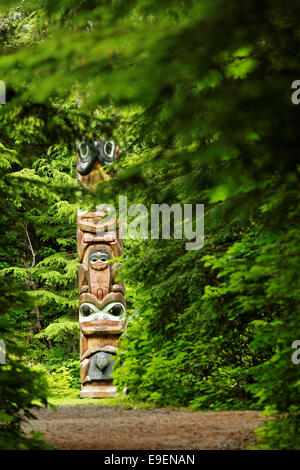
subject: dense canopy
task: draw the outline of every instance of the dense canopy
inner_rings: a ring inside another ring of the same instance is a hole
[[[125,241],[125,260],[122,274],[127,286],[129,324],[117,362],[115,379],[120,391],[127,386],[128,398],[161,406],[190,406],[197,410],[264,409],[276,416],[260,432],[260,448],[299,449],[299,366],[292,361],[293,341],[300,339],[299,230],[299,142],[300,108],[292,102],[292,83],[299,78],[300,48],[299,1],[259,0],[189,0],[113,0],[109,2],[98,0],[2,0],[0,9],[1,79],[6,85],[6,104],[0,106],[1,236],[1,303],[0,334],[7,346],[7,364],[0,369],[0,446],[6,448],[25,448],[44,445],[36,438],[28,439],[20,431],[21,412],[31,413],[34,400],[46,401],[45,371],[52,394],[77,396],[79,387],[76,232],[77,207],[92,207],[100,201],[118,205],[118,195],[127,195],[128,204],[204,204],[205,240],[201,250],[185,250],[185,240],[141,239]],[[120,146],[120,158],[106,170],[113,178],[100,184],[95,194],[77,186],[75,142],[79,135],[93,138],[110,135]]]

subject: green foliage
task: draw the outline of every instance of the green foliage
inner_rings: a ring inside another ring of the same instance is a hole
[[[1,22],[2,78],[9,86],[10,100],[1,109],[1,170],[3,177],[0,187],[3,235],[1,242],[1,282],[8,284],[3,311],[9,314],[7,332],[21,326],[16,342],[26,344],[32,361],[43,360],[59,382],[57,368],[64,367],[57,390],[65,390],[70,382],[67,361],[75,361],[76,345],[76,259],[75,219],[77,207],[91,207],[100,202],[117,203],[117,194],[127,195],[129,204],[205,203],[205,244],[200,251],[185,251],[184,240],[126,240],[126,260],[124,274],[128,288],[130,322],[117,363],[115,377],[121,391],[125,385],[133,398],[157,405],[188,405],[198,409],[270,408],[275,417],[260,433],[262,448],[299,448],[297,434],[299,402],[298,368],[291,361],[291,343],[300,337],[299,322],[299,111],[291,102],[291,82],[298,78],[299,49],[299,3],[291,0],[287,8],[281,0],[248,2],[218,0],[150,2],[146,0],[110,2],[76,2],[61,0],[26,0],[21,4],[7,1]],[[78,135],[111,135],[121,146],[119,162],[107,170],[113,177],[92,194],[77,187],[74,142]],[[75,94],[86,96],[79,110],[75,105]],[[26,307],[21,303],[26,292]]]
[[[24,418],[34,418],[34,410],[39,407],[33,401],[37,399],[43,404],[47,404],[48,388],[47,383],[44,376],[28,368],[20,356],[20,350],[16,349],[16,345],[11,340],[7,340],[6,345],[8,353],[6,365],[1,365],[0,384],[1,393],[0,398],[0,449],[5,450],[46,449],[49,447],[40,439],[40,435],[32,433],[28,435],[22,430],[21,425]],[[14,354],[18,354],[18,357],[12,354],[12,350]]]
[[[49,396],[53,398],[77,398],[79,394],[78,386],[76,387],[78,380],[75,378],[67,367],[63,366],[57,368],[49,371],[49,369],[41,364],[33,366],[35,370],[42,371],[46,374],[48,384],[50,392]],[[76,371],[77,375],[79,372],[79,364]]]
[[[290,407],[288,415],[274,414],[269,411],[267,414],[271,415],[271,419],[269,419],[265,422],[263,427],[256,430],[257,438],[258,436],[258,448],[265,450],[279,450],[298,449],[300,448],[299,433],[299,414],[297,408]]]
[[[35,338],[45,338],[49,340],[53,340],[55,342],[74,341],[79,341],[79,326],[78,321],[70,321],[64,317],[60,317],[56,322],[50,324],[41,332],[35,335]]]

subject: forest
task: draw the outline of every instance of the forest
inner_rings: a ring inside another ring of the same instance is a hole
[[[204,243],[197,249],[186,249],[186,239],[176,237],[176,224],[168,238],[143,236],[125,238],[120,277],[126,286],[127,328],[116,356],[113,377],[119,393],[118,401],[152,408],[181,407],[200,412],[255,410],[267,418],[257,432],[255,449],[300,450],[300,284],[299,277],[300,243],[299,146],[300,108],[295,97],[300,76],[300,3],[296,0],[230,0],[110,0],[0,0],[1,82],[5,84],[5,103],[0,104],[0,255],[1,310],[0,337],[6,348],[6,362],[0,365],[0,449],[43,449],[46,445],[39,434],[26,434],[21,426],[25,418],[33,417],[38,407],[79,398],[80,382],[76,221],[78,208],[90,209],[101,203],[119,208],[119,196],[126,196],[128,206],[148,208],[152,205],[204,205]],[[107,176],[93,192],[78,184],[76,142],[81,137],[93,140],[104,136],[120,146],[118,159],[103,170]]]

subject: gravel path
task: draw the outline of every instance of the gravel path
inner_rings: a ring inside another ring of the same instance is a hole
[[[44,439],[55,449],[73,450],[77,449],[92,450],[135,450],[139,449],[152,450],[191,450],[214,449],[242,449],[255,442],[253,430],[261,425],[263,421],[258,412],[251,411],[239,412],[207,412],[175,411],[166,409],[148,410],[126,410],[119,406],[80,406],[57,406],[57,412],[50,409],[41,409],[36,414],[38,419],[26,424],[24,429],[28,431],[33,430],[44,433]]]

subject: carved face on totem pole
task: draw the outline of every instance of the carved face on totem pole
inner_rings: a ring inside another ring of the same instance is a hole
[[[108,140],[104,141],[97,141],[89,140],[81,141],[77,140],[76,145],[78,158],[77,171],[79,182],[84,185],[88,189],[94,189],[96,184],[101,180],[109,178],[102,170],[103,166],[110,165],[118,158],[119,146],[115,146],[113,142]]]
[[[104,397],[115,396],[115,389],[112,385],[113,358],[119,346],[119,338],[126,326],[125,318],[126,313],[125,287],[123,281],[118,280],[118,271],[121,264],[112,261],[123,254],[123,245],[119,237],[119,232],[114,222],[108,222],[105,218],[105,206],[99,206],[95,212],[78,212],[77,229],[78,253],[80,265],[78,274],[79,286],[80,358],[80,371],[82,388],[80,397]],[[78,158],[77,170],[79,182],[89,189],[94,189],[96,184],[100,181],[109,178],[102,170],[103,165],[112,163],[117,156],[119,148],[109,141],[83,142],[76,143]]]

